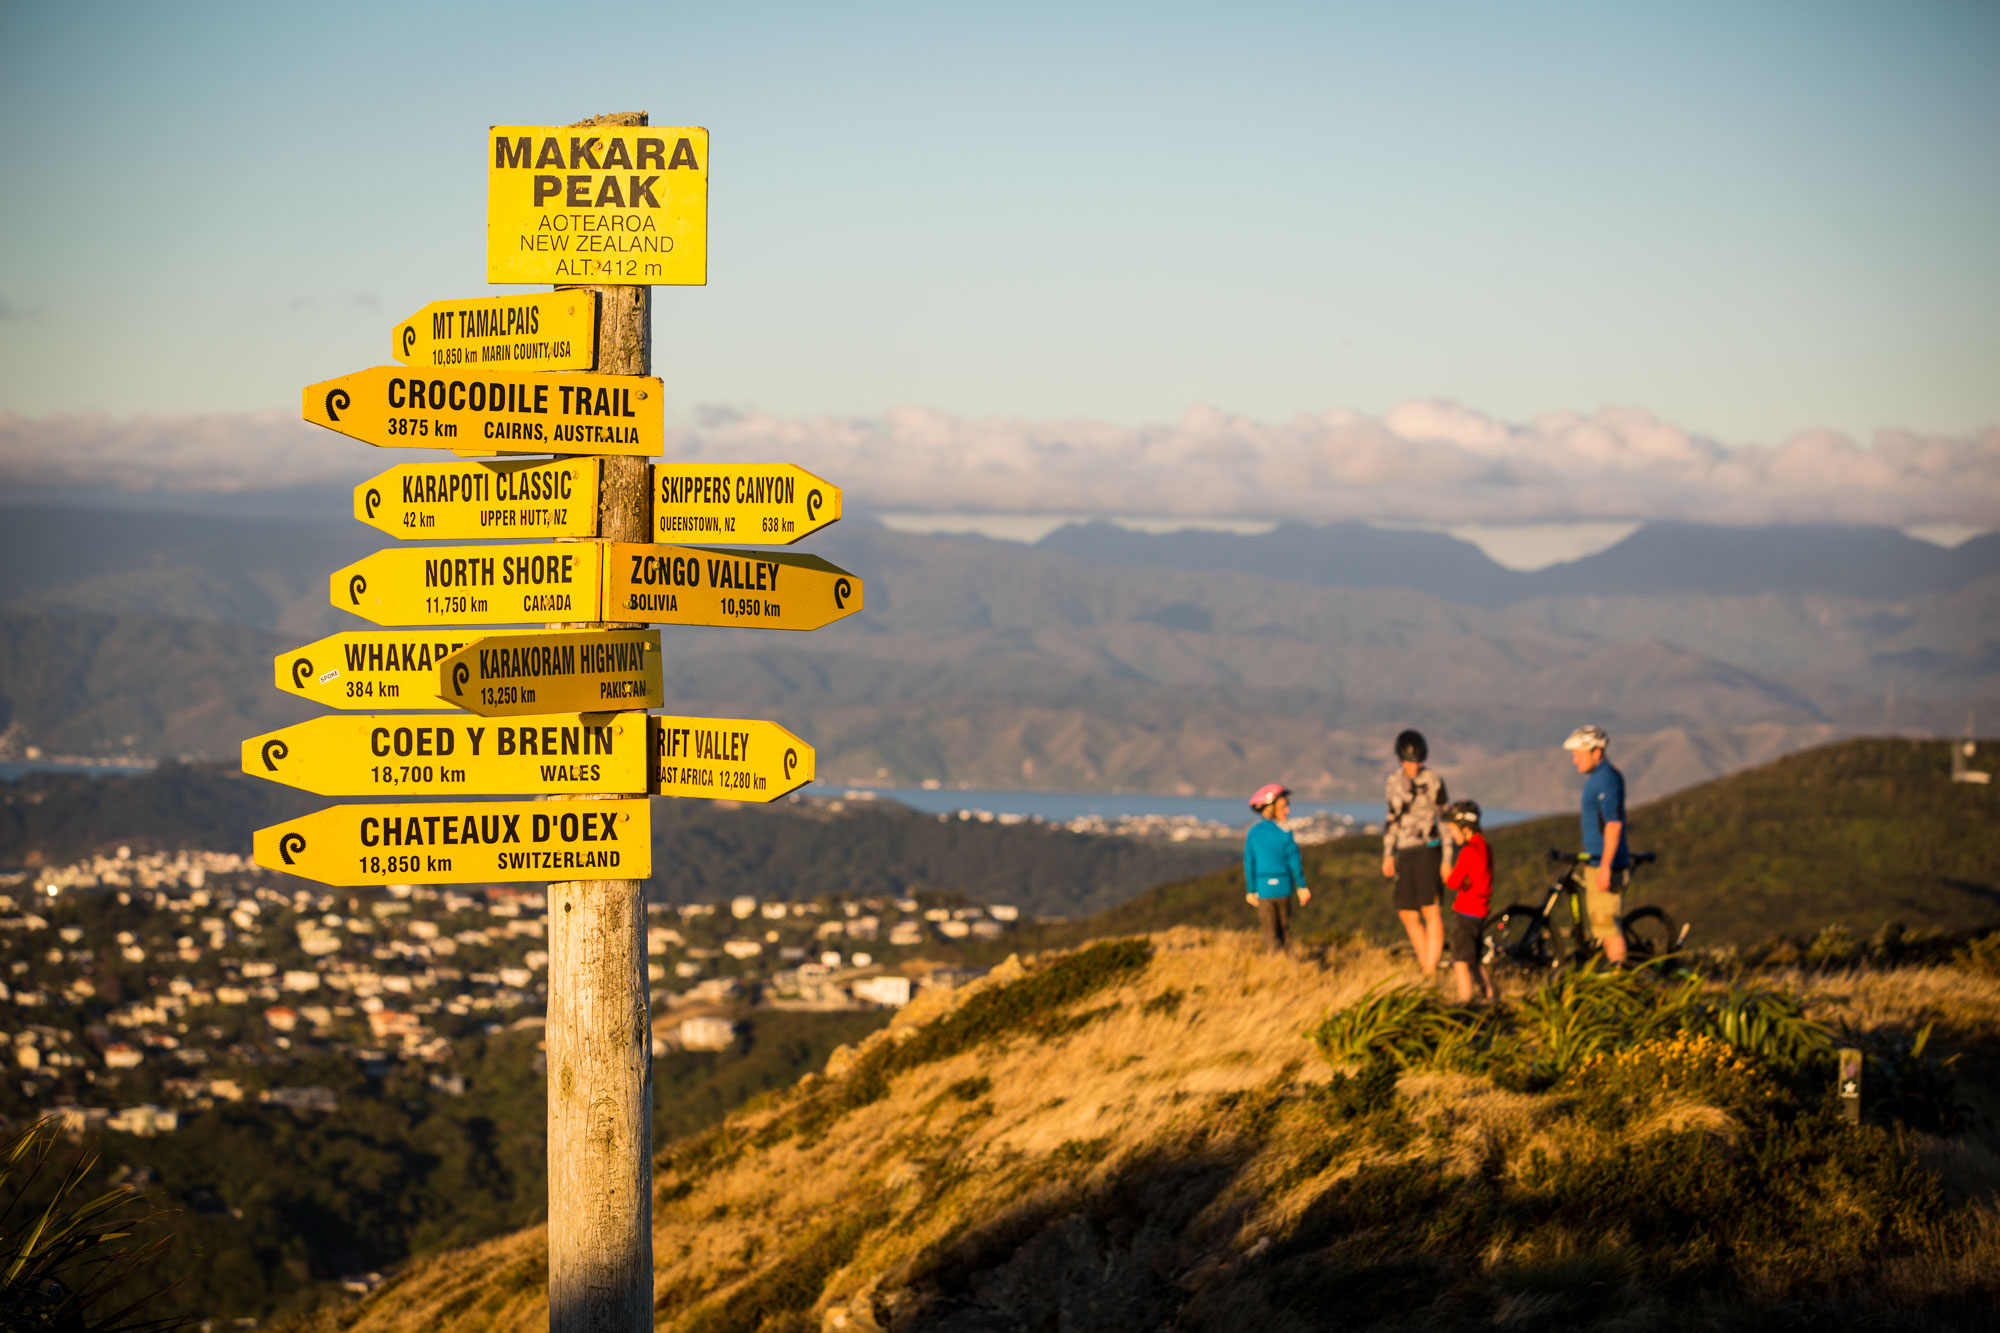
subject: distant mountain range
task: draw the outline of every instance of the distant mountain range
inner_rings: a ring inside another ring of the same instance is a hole
[[[1947,552],[1886,529],[1647,527],[1602,554],[1528,575],[1504,569],[1453,538],[1356,526],[1283,527],[1257,538],[1193,532],[1157,538],[1098,523],[1063,529],[1035,547],[976,538],[916,536],[849,519],[809,546],[867,579],[867,612],[807,637],[709,629],[666,632],[669,696],[688,713],[777,718],[819,747],[821,780],[1230,794],[1278,776],[1315,798],[1374,797],[1392,737],[1405,724],[1430,732],[1438,765],[1466,795],[1527,808],[1558,808],[1573,799],[1574,778],[1553,745],[1579,720],[1605,724],[1636,791],[1652,796],[1842,735],[1890,730],[1958,732],[1972,709],[2000,717],[2000,538],[1980,538]],[[0,724],[47,750],[232,756],[238,739],[310,711],[270,687],[270,656],[359,621],[327,605],[327,574],[386,542],[352,521],[20,507],[0,512],[0,559],[17,575],[0,588]]]
[[[2000,532],[1983,534],[1949,550],[1891,528],[1806,524],[1750,528],[1650,522],[1602,552],[1528,572],[1499,565],[1474,544],[1445,534],[1380,528],[1352,522],[1315,526],[1288,522],[1256,535],[1205,531],[1143,532],[1100,521],[1063,526],[1036,543],[1042,549],[1094,561],[1154,569],[1239,572],[1329,587],[1411,589],[1463,604],[1498,607],[1544,597],[1825,595],[1885,601],[1957,590],[2000,573]]]

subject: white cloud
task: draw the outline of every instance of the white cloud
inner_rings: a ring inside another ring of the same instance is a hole
[[[1775,447],[1727,447],[1634,409],[1548,413],[1524,423],[1502,422],[1449,402],[1402,404],[1378,419],[1343,410],[1265,423],[1198,404],[1177,423],[1130,428],[1098,422],[959,417],[925,408],[900,408],[878,417],[793,419],[712,409],[670,441],[669,456],[689,461],[797,462],[842,486],[857,510],[948,513],[1145,515],[1151,518],[1369,520],[1440,525],[1609,522],[1672,518],[1722,522],[1847,521],[1903,525],[2000,526],[2000,428],[1954,438],[1885,430],[1869,446],[1830,431],[1807,431]],[[437,455],[370,448],[275,414],[184,418],[0,417],[0,484],[8,487],[101,485],[130,490],[238,491],[362,477],[382,467]]]

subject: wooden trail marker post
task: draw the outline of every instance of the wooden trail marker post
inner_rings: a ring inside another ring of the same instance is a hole
[[[651,1187],[652,1058],[643,880],[606,879],[550,883],[547,893],[549,959],[546,1031],[549,1293],[551,1333],[594,1333],[598,1330],[650,1330],[653,1326]],[[598,298],[598,373],[650,376],[650,286],[594,287]],[[600,462],[597,538],[644,543],[651,537],[651,472],[646,458],[606,457]],[[645,113],[625,113],[580,122],[584,125],[647,125]],[[553,622],[549,629],[600,628],[593,622]]]
[[[327,884],[548,882],[548,1131],[550,1328],[558,1333],[652,1328],[650,1011],[643,888],[651,873],[650,795],[771,802],[814,780],[813,747],[775,722],[650,714],[664,699],[658,624],[811,630],[863,608],[863,580],[806,553],[679,545],[672,539],[714,535],[742,547],[786,546],[840,518],[839,488],[790,464],[650,464],[664,446],[663,387],[650,371],[650,286],[706,283],[707,131],[651,127],[642,112],[555,126],[489,128],[488,281],[561,284],[552,293],[432,302],[393,330],[395,366],[374,367],[303,388],[302,418],[377,446],[447,450],[478,462],[398,464],[355,488],[353,517],[402,540],[539,539],[505,545],[390,546],[330,576],[329,603],[389,629],[338,632],[273,659],[277,688],[344,712],[245,740],[243,772],[312,791],[392,802],[336,806],[255,832],[258,866]],[[549,882],[563,872],[629,876]]]

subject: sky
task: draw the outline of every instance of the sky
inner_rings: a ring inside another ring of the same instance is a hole
[[[1084,510],[1237,518],[1370,514],[1397,521],[1530,523],[1643,520],[1661,487],[1651,437],[1706,479],[1667,487],[1670,517],[1714,510],[1748,457],[1757,498],[1730,521],[1816,516],[1976,528],[2000,522],[2000,79],[2000,4],[1969,2],[1709,4],[786,5],[268,5],[68,3],[0,9],[0,482],[23,487],[90,458],[128,480],[149,466],[131,440],[252,440],[162,484],[303,449],[286,431],[303,384],[386,361],[390,325],[430,301],[495,292],[483,283],[484,127],[635,109],[711,130],[710,285],[656,291],[655,367],[690,450],[801,442],[825,461],[853,461],[838,439],[905,448],[983,446],[1028,513],[1062,508],[1030,484],[1054,448],[1187,472],[1127,474],[1128,500],[1090,489]],[[1358,430],[1409,446],[1365,478],[1325,463],[1290,500],[1194,499],[1226,483],[1232,446],[1272,477],[1270,450],[1346,451]],[[992,509],[991,476],[921,461],[930,489],[888,486],[882,502],[914,510]],[[1528,464],[1513,487],[1468,487],[1465,503],[1385,488],[1395,467],[1428,469],[1446,478]],[[1548,486],[1564,467],[1597,467],[1611,439],[1622,484]],[[1840,484],[1874,484],[1889,500],[1843,499],[1801,462],[1828,458]]]

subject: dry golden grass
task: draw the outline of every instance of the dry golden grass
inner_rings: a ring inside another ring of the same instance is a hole
[[[1181,929],[1155,937],[1154,959],[1136,977],[1073,1006],[1097,1017],[1064,1035],[987,1043],[895,1075],[887,1095],[847,1111],[823,1130],[797,1131],[801,1109],[825,1079],[736,1115],[693,1156],[685,1143],[658,1179],[654,1242],[660,1328],[871,1329],[915,1314],[979,1273],[985,1297],[1030,1309],[1051,1298],[1024,1275],[1086,1259],[1104,1269],[1094,1326],[1115,1327],[1119,1299],[1138,1317],[1163,1272],[1186,1303],[1181,1326],[1315,1327],[1268,1281],[1242,1279],[1255,1262],[1313,1263],[1287,1254],[1340,1216],[1333,1203],[1381,1181],[1468,1180],[1607,1146],[1582,1132],[1569,1096],[1508,1092],[1479,1077],[1405,1073],[1392,1094],[1400,1112],[1372,1128],[1333,1129],[1313,1098],[1328,1076],[1305,1034],[1324,1014],[1409,968],[1378,949],[1349,944],[1291,959],[1262,954],[1248,935]],[[1700,1316],[1638,1290],[1625,1237],[1554,1224],[1499,1237],[1465,1264],[1487,1291],[1462,1317],[1486,1325],[1529,1327],[1579,1315],[1578,1292],[1618,1293],[1619,1327],[1731,1326],[1725,1310]],[[421,1263],[324,1328],[414,1333],[546,1327],[542,1232],[537,1229]],[[2000,1033],[2000,982],[1927,967],[1896,972],[1797,976],[1818,1017],[1875,1029],[1937,1019],[1968,1032]],[[2000,1228],[1989,1211],[1884,1265],[1870,1280],[1910,1298],[1990,1284],[2000,1258]],[[1632,1145],[1666,1134],[1708,1139],[1731,1152],[1744,1129],[1727,1109],[1669,1096],[1611,1136]],[[2000,1162],[1986,1144],[1959,1138],[1920,1143],[1924,1156],[1971,1195],[2000,1186]],[[1118,1253],[1098,1254],[1103,1227],[1062,1232],[1062,1218],[1087,1204],[1162,1234],[1126,1236]],[[964,993],[915,1005],[870,1043],[900,1041],[966,998]],[[772,1288],[787,1272],[813,1275],[805,1299]],[[1451,1309],[1428,1315],[1429,1326],[1455,1326]],[[830,1066],[852,1071],[864,1048]]]

